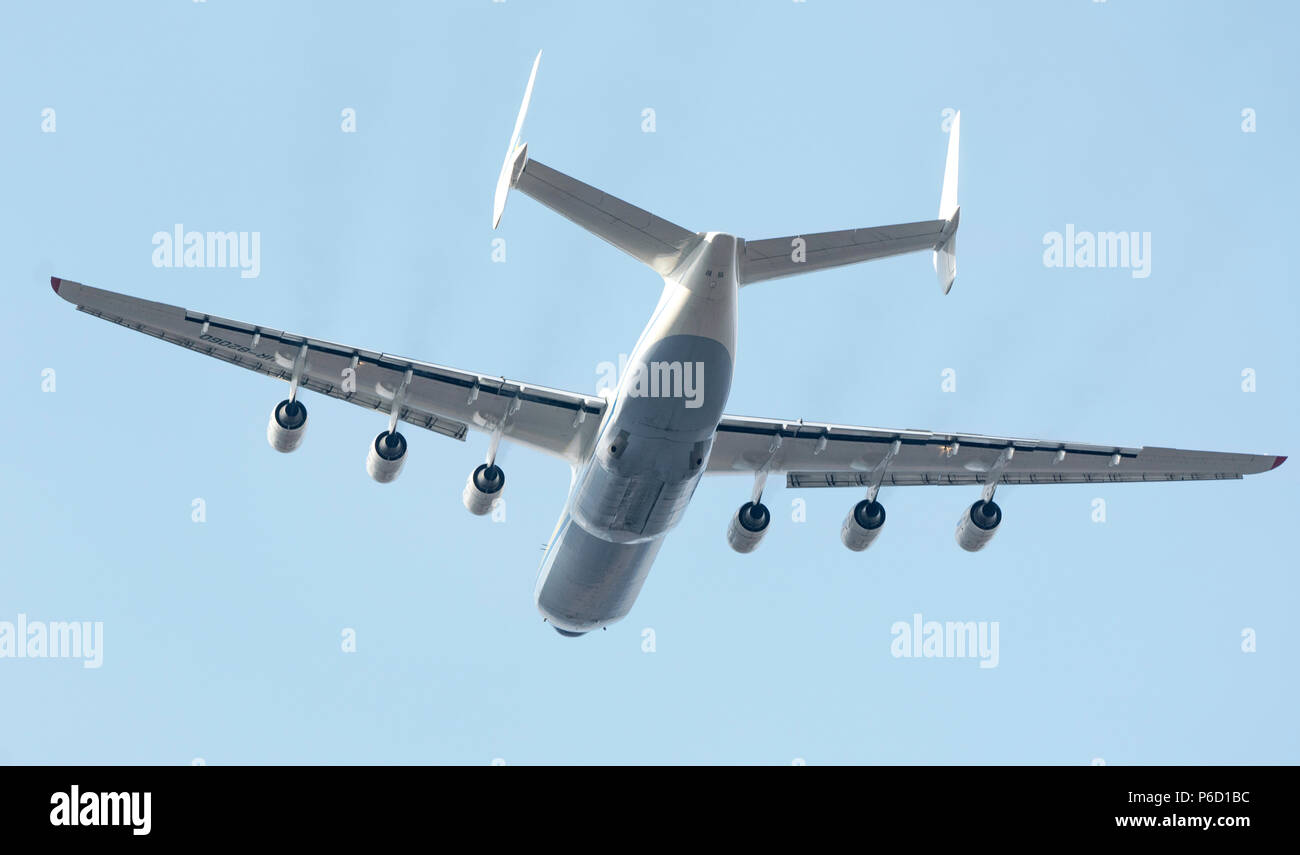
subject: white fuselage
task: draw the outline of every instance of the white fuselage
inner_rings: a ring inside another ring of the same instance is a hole
[[[729,393],[735,352],[737,317],[736,238],[709,232],[665,279],[664,291],[629,360],[587,460],[574,470],[573,483],[562,515],[548,545],[535,590],[535,601],[544,618],[565,635],[580,634],[619,620],[630,611],[666,534],[681,518],[706,467],[713,440]]]

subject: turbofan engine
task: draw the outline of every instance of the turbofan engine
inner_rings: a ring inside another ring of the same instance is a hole
[[[268,425],[267,434],[268,441],[272,448],[283,453],[293,452],[301,443],[305,432],[307,420],[307,410],[303,404],[295,400],[285,399],[274,408]]]
[[[504,472],[498,465],[485,463],[478,466],[470,475],[463,493],[463,503],[471,513],[481,516],[490,512],[493,504],[501,495],[505,481]]]
[[[856,552],[867,549],[881,532],[886,518],[885,510],[880,502],[870,499],[863,499],[852,508],[844,521],[841,532],[841,540],[846,547]]]
[[[384,431],[377,435],[370,447],[366,462],[367,473],[378,483],[388,483],[396,479],[400,472],[404,463],[407,449],[407,442],[401,433],[394,431]]]
[[[741,506],[736,515],[732,517],[727,533],[727,539],[730,546],[739,553],[750,553],[760,544],[770,522],[770,514],[766,506],[759,502],[748,502]]]
[[[956,531],[956,541],[965,551],[976,552],[983,548],[992,538],[1002,519],[1002,513],[999,506],[991,500],[978,500],[960,518]]]

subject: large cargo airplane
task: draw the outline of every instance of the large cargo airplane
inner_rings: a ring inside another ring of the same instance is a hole
[[[1015,439],[985,435],[885,429],[725,414],[736,352],[737,303],[741,289],[761,281],[906,253],[930,250],[943,293],[949,292],[956,274],[957,191],[960,114],[951,123],[938,217],[932,220],[757,240],[682,228],[531,159],[520,137],[541,55],[534,62],[494,196],[493,228],[499,224],[510,189],[517,189],[657,271],[664,280],[662,295],[613,394],[599,398],[341,345],[128,296],[53,277],[54,292],[84,312],[289,383],[288,397],[273,407],[267,439],[277,451],[290,452],[302,442],[308,413],[298,394],[302,388],[387,413],[389,425],[370,443],[366,470],[380,483],[396,479],[406,459],[407,440],[397,429],[399,421],[463,441],[471,428],[489,435],[487,459],[469,475],[462,501],[473,514],[485,515],[502,495],[506,476],[495,460],[502,439],[563,458],[572,468],[570,492],[545,554],[535,589],[535,603],[547,622],[563,636],[578,636],[627,616],[669,531],[679,522],[702,476],[716,472],[751,475],[752,489],[729,523],[727,542],[740,553],[755,550],[770,525],[771,514],[761,500],[769,474],[782,474],[791,488],[850,487],[864,495],[847,511],[840,538],[850,550],[865,550],[881,532],[886,516],[878,495],[882,486],[963,485],[981,489],[980,497],[960,513],[955,540],[966,551],[982,549],[1003,520],[993,495],[999,484],[1054,484],[1236,479],[1278,467],[1286,457]]]

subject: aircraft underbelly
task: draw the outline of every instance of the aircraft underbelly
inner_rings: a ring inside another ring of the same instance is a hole
[[[567,512],[548,549],[537,586],[537,605],[550,622],[561,628],[579,633],[621,619],[631,609],[667,532],[680,520],[702,475],[703,466],[691,466],[681,477],[664,477],[662,467],[619,472],[597,458],[576,485]],[[636,441],[627,436],[621,440],[648,458],[680,457],[683,461],[698,444],[699,459],[706,459],[707,443],[677,443],[662,439]]]
[[[707,466],[715,432],[730,390],[735,303],[712,291],[706,296],[682,302],[681,313],[662,316],[631,357],[632,366],[620,385],[618,397],[591,457],[575,479],[566,510],[547,549],[534,595],[539,610],[555,628],[576,634],[620,620],[630,611],[668,531],[680,521]],[[712,334],[678,331],[683,324]]]
[[[572,512],[579,523],[597,537],[617,542],[631,543],[650,539],[663,535],[680,520],[699,480],[703,467],[685,477],[666,477],[654,469],[626,474],[611,470],[599,464],[592,467],[588,475],[575,491]],[[690,444],[680,450],[683,459],[691,452]]]

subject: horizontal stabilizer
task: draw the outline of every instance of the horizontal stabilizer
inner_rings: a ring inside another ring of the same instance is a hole
[[[540,50],[534,62],[495,190],[493,210],[493,229],[499,225],[510,189],[516,188],[665,276],[676,267],[686,249],[699,241],[700,236],[545,165],[528,158],[528,144],[521,142],[522,128],[531,99],[541,56]]]
[[[654,269],[662,275],[667,275],[677,264],[686,249],[700,239],[696,234],[534,160],[528,160],[515,184],[517,189]]]
[[[956,271],[956,233],[960,218],[960,209],[957,202],[958,148],[960,113],[956,113],[951,126],[938,219],[830,232],[807,233],[777,238],[741,241],[739,281],[742,286],[757,282],[919,251],[931,250],[936,271],[945,295],[950,290]]]
[[[740,252],[740,282],[742,286],[757,282],[934,248],[945,239],[945,223],[942,219],[833,232],[813,233],[753,241],[743,241]]]

